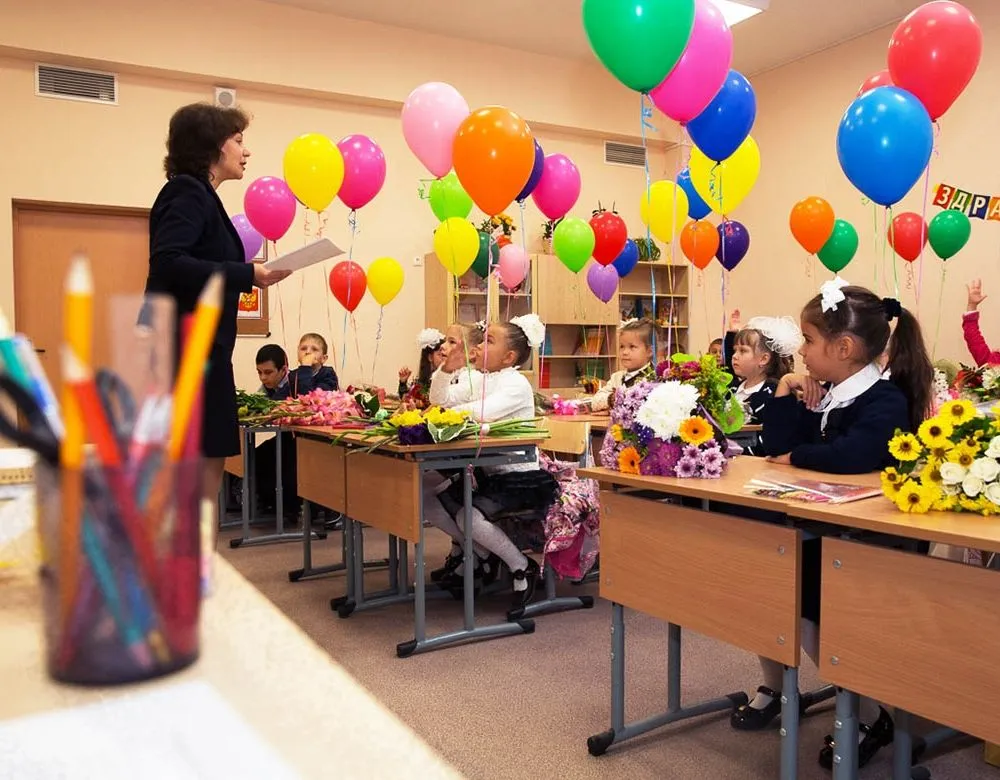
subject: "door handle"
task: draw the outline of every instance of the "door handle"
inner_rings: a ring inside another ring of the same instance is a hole
[[[34,350],[36,354],[45,354],[46,350],[45,349],[35,348]]]

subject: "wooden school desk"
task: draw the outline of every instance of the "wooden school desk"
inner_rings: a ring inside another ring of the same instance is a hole
[[[115,688],[82,688],[54,683],[46,675],[42,642],[41,591],[36,564],[0,572],[0,632],[4,646],[0,658],[0,678],[5,682],[0,702],[0,727],[3,721],[150,691],[166,691],[178,683],[199,681],[210,686],[252,729],[256,738],[275,750],[297,775],[304,778],[335,777],[457,778],[461,776],[452,769],[225,561],[216,556],[216,593],[204,602],[201,626],[202,656],[191,668],[157,681]],[[18,769],[16,757],[6,756],[0,774],[21,777],[30,775],[30,767]],[[219,749],[233,749],[231,743]]]
[[[409,601],[414,602],[414,639],[397,644],[397,656],[403,657],[467,641],[533,632],[535,623],[529,619],[483,626],[475,624],[473,578],[465,578],[463,598],[464,611],[463,628],[430,637],[426,635],[426,592],[424,546],[423,476],[430,471],[460,471],[463,475],[465,510],[472,513],[472,478],[468,467],[486,467],[534,461],[541,438],[486,438],[479,441],[468,439],[445,444],[412,446],[386,445],[371,453],[360,452],[375,441],[342,430],[313,427],[296,428],[299,462],[299,494],[304,498],[344,512],[347,541],[347,594],[331,600],[331,607],[344,619],[356,611]],[[367,597],[363,585],[363,524],[383,531],[390,536],[390,589]],[[406,543],[414,544],[415,586],[410,590]],[[464,558],[470,569],[474,555],[471,535],[465,535]]]
[[[1000,723],[994,714],[1000,683],[993,661],[1000,642],[1000,626],[982,617],[991,615],[1000,596],[1000,574],[846,539],[855,529],[902,538],[1000,551],[1000,520],[964,514],[905,515],[882,498],[842,505],[812,504],[754,496],[743,488],[751,478],[768,471],[876,487],[879,476],[820,475],[751,458],[736,458],[721,480],[638,477],[598,468],[580,472],[605,484],[763,509],[785,514],[787,527],[668,505],[602,491],[602,544],[601,595],[613,601],[612,729],[589,740],[591,753],[676,720],[730,707],[725,698],[681,709],[679,696],[680,626],[685,626],[786,664],[783,690],[797,691],[799,546],[805,532],[824,536],[820,677],[847,689],[837,694],[835,779],[857,778],[857,694],[870,695],[897,708],[895,780],[910,777],[908,711],[992,741],[1000,739]],[[624,724],[624,605],[661,617],[670,623],[668,712],[635,724]],[[781,778],[796,777],[798,702],[787,694],[782,700]],[[737,588],[727,573],[737,568],[744,573]]]

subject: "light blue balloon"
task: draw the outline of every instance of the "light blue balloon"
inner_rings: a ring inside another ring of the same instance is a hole
[[[846,176],[858,190],[879,205],[890,206],[900,201],[914,186],[926,169],[933,151],[933,126],[927,110],[913,94],[900,88],[886,86],[870,90],[854,100],[843,116],[837,134],[837,151],[840,164]]]
[[[688,198],[688,217],[693,220],[699,220],[708,216],[711,212],[711,208],[701,197],[691,182],[689,168],[685,167],[678,175],[676,184],[684,190]]]

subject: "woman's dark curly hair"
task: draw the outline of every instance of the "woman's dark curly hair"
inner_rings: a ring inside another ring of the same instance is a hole
[[[220,159],[222,147],[229,138],[244,131],[249,123],[249,117],[240,108],[222,108],[206,103],[196,103],[181,107],[171,116],[167,142],[167,154],[164,160],[164,168],[168,179],[178,175],[189,175],[202,179],[208,179],[210,167]]]

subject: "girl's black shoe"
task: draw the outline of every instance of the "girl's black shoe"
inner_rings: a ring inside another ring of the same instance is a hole
[[[441,567],[431,571],[430,576],[432,582],[438,582],[450,578],[463,560],[462,552],[457,555],[449,554],[446,558],[444,565]]]
[[[731,714],[731,725],[734,729],[748,731],[757,731],[768,727],[771,723],[781,712],[781,694],[765,686],[759,686],[757,692],[771,697],[771,701],[762,709],[752,708],[750,704],[742,705]]]
[[[891,715],[881,706],[879,716],[874,724],[859,724],[859,731],[862,736],[858,749],[858,767],[864,767],[874,757],[881,748],[892,743],[894,738],[894,725]],[[824,769],[832,769],[835,744],[832,735],[827,735],[824,740],[826,743],[819,753],[818,762]]]
[[[519,609],[524,607],[532,601],[536,586],[541,574],[539,564],[528,556],[526,568],[512,572],[512,576],[515,583],[521,582],[525,582],[526,586],[523,590],[514,590],[512,604],[512,609]]]

